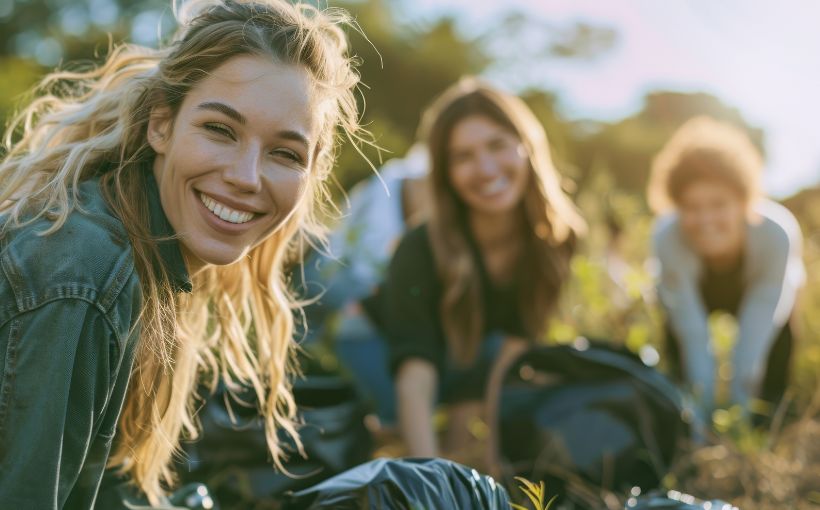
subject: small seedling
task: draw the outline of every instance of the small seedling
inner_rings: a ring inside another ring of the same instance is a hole
[[[521,477],[516,477],[514,478],[522,484],[519,487],[522,492],[527,496],[534,506],[535,510],[548,510],[552,505],[557,496],[553,496],[548,502],[544,502],[546,495],[544,482],[542,481],[537,485]],[[525,507],[517,504],[511,503],[512,510],[530,510]]]

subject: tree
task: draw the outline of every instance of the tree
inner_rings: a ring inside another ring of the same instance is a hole
[[[643,194],[647,182],[652,159],[675,130],[691,117],[698,115],[708,115],[733,124],[745,130],[763,154],[763,131],[748,124],[737,109],[727,105],[714,96],[704,93],[686,93],[659,91],[647,95],[642,109],[634,115],[610,124],[600,123],[591,135],[576,138],[577,142],[572,152],[573,159],[581,170],[581,185],[590,178],[597,168],[611,173],[616,186],[624,190]]]

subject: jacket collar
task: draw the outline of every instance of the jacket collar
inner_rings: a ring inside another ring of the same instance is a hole
[[[179,241],[165,214],[161,203],[158,185],[150,168],[147,172],[146,187],[149,212],[149,226],[151,235],[157,240],[159,254],[175,292],[183,292],[190,293],[192,289],[192,282],[184,262]]]

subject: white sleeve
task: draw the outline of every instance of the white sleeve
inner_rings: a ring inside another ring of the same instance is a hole
[[[747,287],[738,317],[739,330],[738,339],[733,355],[734,376],[732,382],[731,393],[733,402],[746,405],[751,395],[757,394],[771,347],[778,333],[791,317],[798,292],[806,277],[802,259],[802,235],[795,219],[784,209],[776,216],[766,219],[763,224],[750,231],[749,249],[755,251],[747,255],[748,271]]]
[[[708,316],[698,288],[698,281],[701,269],[699,260],[683,241],[679,229],[677,218],[673,215],[658,219],[653,234],[653,248],[660,267],[660,275],[658,285],[659,298],[666,312],[671,329],[679,341],[684,371],[687,381],[691,383],[695,392],[702,398],[704,405],[708,410],[713,401],[715,382],[715,365],[708,323]]]

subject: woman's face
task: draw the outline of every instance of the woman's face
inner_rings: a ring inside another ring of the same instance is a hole
[[[482,115],[472,115],[458,122],[452,130],[449,143],[449,177],[454,190],[472,211],[492,214],[508,212],[516,208],[521,201],[529,180],[530,164],[520,139],[515,134]]]
[[[308,72],[300,67],[276,63],[260,57],[240,56],[228,60],[189,91],[174,120],[170,120],[167,109],[155,110],[149,122],[148,139],[155,152],[154,171],[159,187],[162,206],[172,227],[180,238],[183,253],[191,272],[208,264],[229,264],[238,260],[268,237],[290,217],[304,198],[316,143],[312,81]]]
[[[681,193],[677,203],[682,231],[686,240],[692,249],[700,256],[707,259],[722,260],[735,257],[741,252],[745,239],[745,233],[747,222],[745,202],[737,191],[728,185],[718,180],[699,180],[688,184]]]

